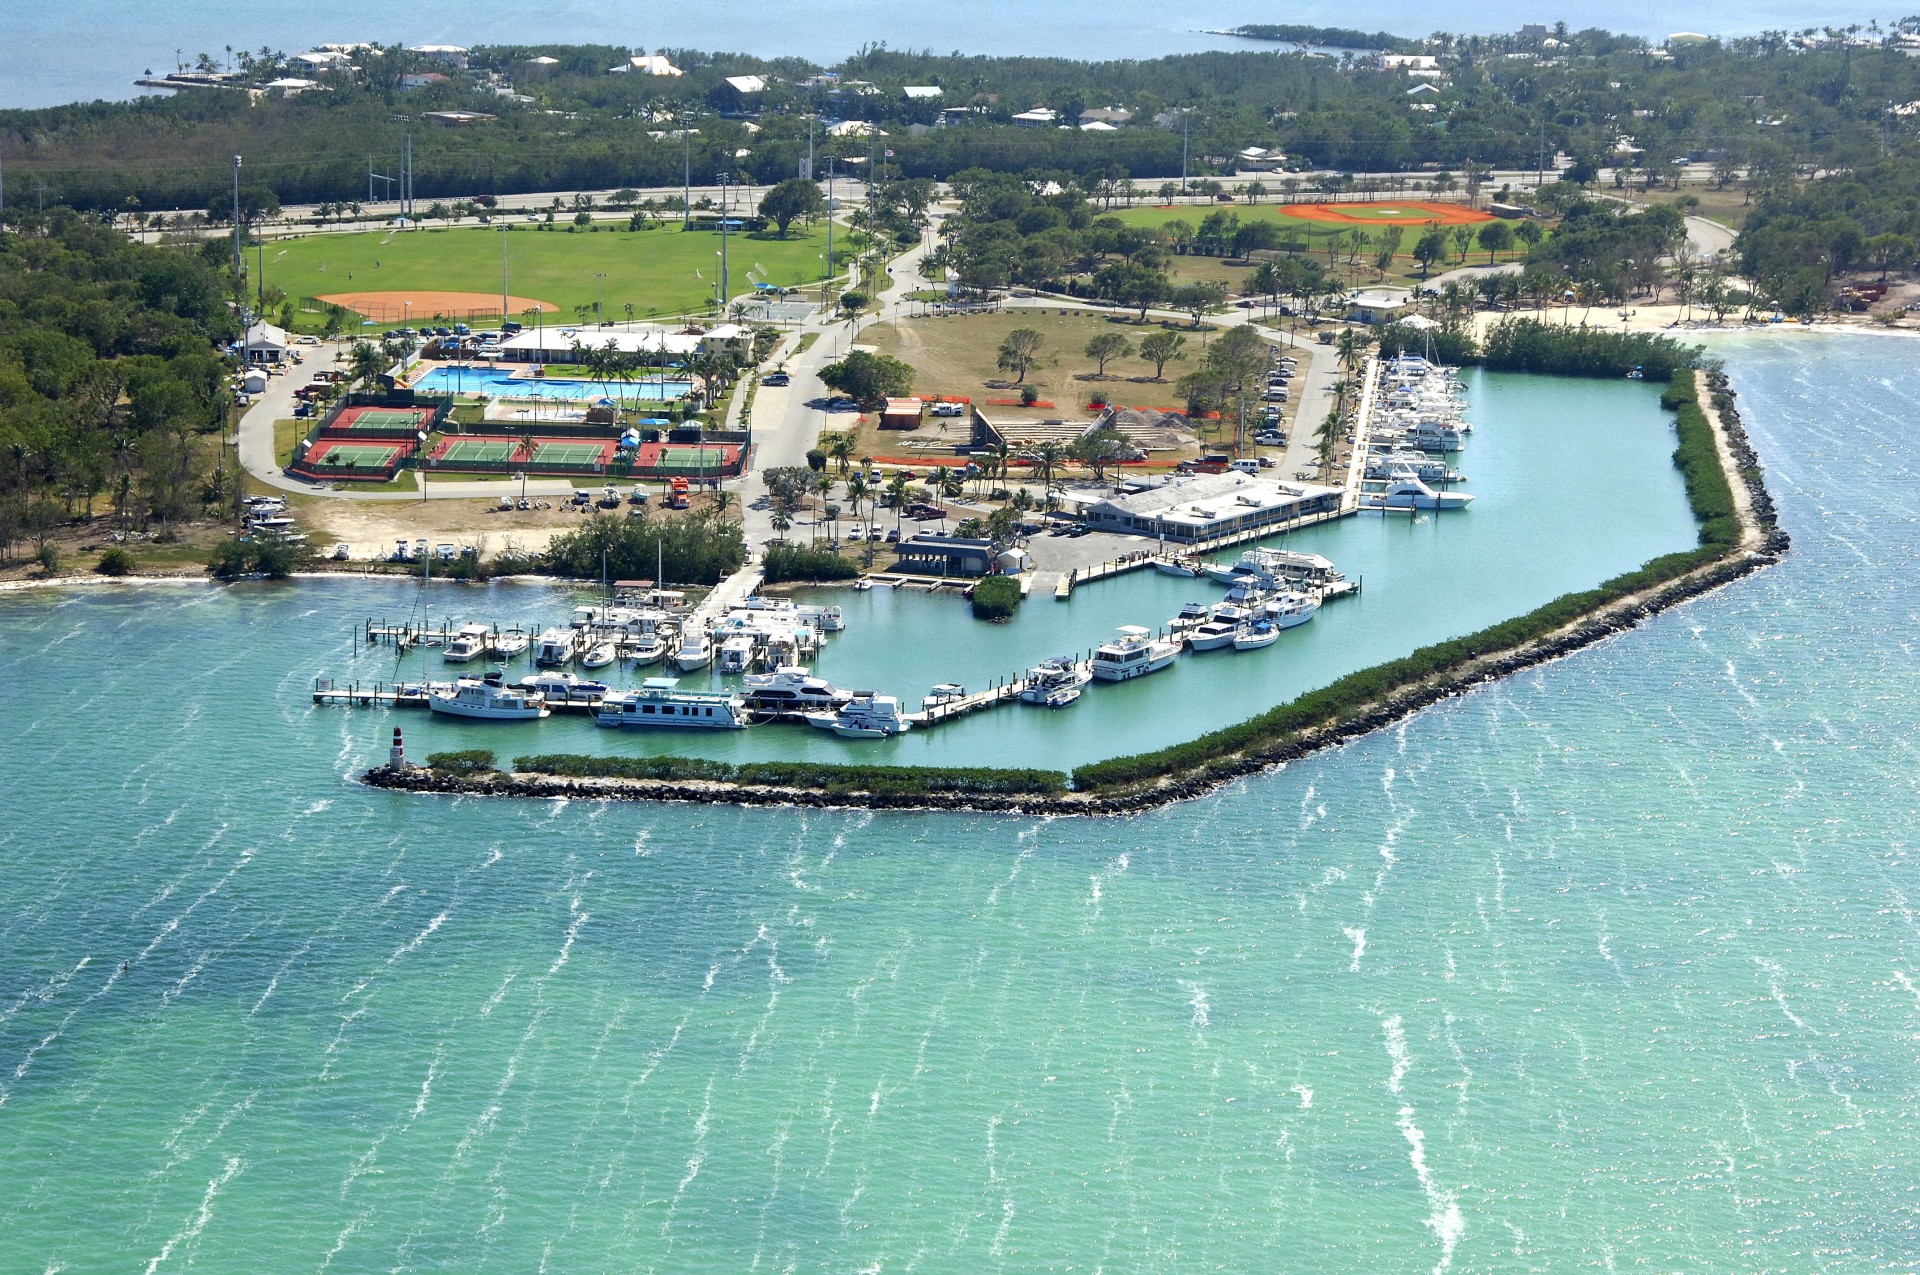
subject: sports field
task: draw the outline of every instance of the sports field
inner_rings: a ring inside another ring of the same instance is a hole
[[[638,232],[602,227],[593,232],[539,231],[515,222],[506,233],[497,226],[317,235],[267,243],[264,256],[265,282],[295,298],[345,293],[411,295],[435,291],[472,293],[498,300],[501,289],[503,239],[511,296],[550,304],[566,317],[601,300],[606,319],[634,319],[697,312],[710,305],[720,270],[720,237],[711,231],[682,231],[678,225]],[[798,287],[818,282],[825,269],[825,227],[796,227],[785,241],[771,232],[728,237],[729,290],[737,295],[750,292],[756,282]],[[325,320],[319,314],[303,313],[295,327],[316,331]],[[416,303],[407,316],[415,325],[435,318]]]
[[[704,472],[711,474],[730,472],[738,460],[739,447],[717,444],[703,447],[667,444],[654,448],[643,445],[635,465],[673,474],[692,475]]]
[[[616,445],[612,443],[565,441],[537,441],[532,459],[535,464],[576,466],[586,468],[611,460]]]
[[[1282,215],[1312,222],[1345,226],[1353,225],[1414,226],[1435,222],[1443,226],[1481,224],[1495,219],[1492,214],[1451,203],[1386,201],[1374,203],[1321,203],[1289,204],[1281,207]]]

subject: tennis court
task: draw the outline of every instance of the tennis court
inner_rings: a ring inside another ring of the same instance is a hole
[[[441,463],[498,463],[513,460],[520,447],[518,439],[480,438],[444,438],[433,459]]]
[[[610,442],[546,441],[537,441],[532,461],[536,464],[588,468],[611,460],[615,445]]]
[[[433,411],[429,408],[350,407],[343,410],[337,418],[328,425],[329,432],[380,431],[387,432],[416,431],[427,427]]]
[[[355,443],[323,438],[315,443],[301,460],[304,465],[316,471],[355,471],[369,474],[380,471],[389,471],[396,465],[402,451],[402,445],[392,443],[380,444]]]
[[[651,463],[655,469],[672,474],[721,473],[730,471],[739,456],[739,447],[716,444],[707,446],[663,445]]]

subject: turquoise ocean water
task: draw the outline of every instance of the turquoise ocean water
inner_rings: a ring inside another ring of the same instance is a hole
[[[311,710],[302,665],[335,655],[356,594],[166,589],[7,598],[0,608],[7,797],[0,866],[0,1270],[496,1270],[1885,1270],[1914,1263],[1920,952],[1913,845],[1917,484],[1910,346],[1887,338],[1728,344],[1724,347],[1796,549],[1785,564],[1608,643],[1309,761],[1148,817],[1094,821],[401,799],[341,782],[377,753],[384,717]]]

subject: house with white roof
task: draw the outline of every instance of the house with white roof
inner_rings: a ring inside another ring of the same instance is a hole
[[[424,44],[409,47],[407,51],[426,59],[454,69],[467,69],[469,62],[469,51],[466,47],[444,44]]]
[[[1024,127],[1051,127],[1058,122],[1058,113],[1049,108],[1039,107],[1023,112],[1015,114],[1010,118],[1014,124]]]
[[[626,64],[612,68],[610,73],[617,74],[633,73],[661,77],[678,77],[684,75],[684,71],[676,67],[665,56],[636,54]]]

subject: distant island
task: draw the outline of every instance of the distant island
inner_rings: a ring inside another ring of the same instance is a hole
[[[1372,52],[1416,52],[1421,46],[1420,42],[1393,35],[1387,32],[1365,32],[1355,29],[1297,24],[1244,24],[1237,27],[1206,32],[1254,40]]]

